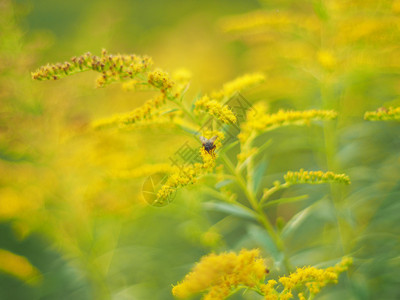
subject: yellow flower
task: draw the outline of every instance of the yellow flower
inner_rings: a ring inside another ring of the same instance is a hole
[[[263,111],[257,112],[252,112],[248,113],[246,122],[243,122],[241,126],[241,133],[239,134],[239,138],[241,142],[245,142],[250,136],[253,133],[257,134],[263,132],[269,131],[275,129],[279,127],[291,125],[308,125],[311,121],[316,120],[331,120],[337,118],[337,113],[332,110],[314,110],[300,111],[287,111],[281,110],[274,114],[268,114]]]
[[[170,89],[174,86],[174,83],[170,77],[169,74],[159,69],[153,71],[148,74],[148,83],[153,86],[163,91]]]
[[[339,183],[350,184],[350,179],[348,175],[344,174],[336,174],[332,172],[312,171],[305,171],[301,169],[297,172],[288,171],[284,176],[285,181],[290,184],[300,184],[304,183],[311,184],[318,184],[330,182],[335,182]]]
[[[278,293],[275,289],[274,286],[278,283],[274,280],[269,280],[267,284],[262,284],[260,287],[261,292],[264,294],[265,298],[265,300],[277,300],[278,298]]]
[[[364,116],[365,121],[366,120],[373,121],[383,121],[396,120],[400,120],[400,107],[395,108],[391,107],[387,108],[383,107],[377,109],[377,111],[366,112]]]
[[[198,111],[203,110],[207,112],[216,118],[227,124],[234,123],[236,123],[236,117],[229,107],[225,105],[225,106],[221,104],[217,101],[216,100],[212,100],[207,96],[205,96],[197,100],[195,104],[197,112]]]
[[[219,255],[211,254],[202,258],[201,260],[185,278],[181,283],[173,287],[172,294],[179,298],[185,298],[202,291],[208,290],[208,294],[202,299],[224,299],[229,294],[230,290],[239,285],[243,285],[252,287],[258,284],[265,276],[265,267],[263,259],[260,258],[260,254],[258,249],[252,250],[243,250],[238,254],[232,252],[228,253],[223,253]]]
[[[225,83],[220,91],[216,91],[211,94],[212,98],[220,100],[224,97],[228,97],[232,96],[235,92],[257,85],[265,81],[265,76],[261,73],[255,73],[251,74],[246,74],[231,81],[227,83]]]

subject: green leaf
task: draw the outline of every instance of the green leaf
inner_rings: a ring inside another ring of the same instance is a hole
[[[300,195],[302,196],[293,197],[281,198],[276,200],[270,201],[264,204],[263,207],[267,207],[280,204],[287,203],[295,202],[303,200],[308,198],[308,195]]]
[[[268,164],[266,160],[262,160],[254,169],[253,176],[253,190],[255,193],[256,194],[258,190],[264,174],[267,168]]]
[[[230,184],[234,181],[230,179],[226,179],[228,180],[225,180],[218,182],[215,186],[216,189],[220,189],[220,188]]]
[[[229,215],[233,215],[241,218],[255,220],[256,218],[254,214],[239,206],[234,204],[225,203],[211,202],[206,202],[203,204],[205,209],[212,211],[216,211],[225,213]]]
[[[273,240],[266,231],[262,228],[256,225],[251,225],[247,226],[248,233],[255,241],[269,253],[275,262],[279,264],[282,262],[284,255],[278,249],[275,244]]]

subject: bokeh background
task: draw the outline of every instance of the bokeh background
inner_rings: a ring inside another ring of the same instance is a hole
[[[176,128],[153,126],[130,131],[87,131],[87,125],[93,120],[133,109],[149,98],[150,92],[124,92],[119,84],[99,89],[95,88],[95,73],[82,73],[59,81],[33,82],[29,73],[44,64],[64,61],[88,51],[98,55],[103,47],[111,53],[133,53],[150,55],[157,66],[169,71],[185,68],[193,74],[190,89],[186,96],[189,101],[198,94],[217,89],[225,82],[245,73],[260,71],[268,78],[261,87],[242,93],[249,102],[265,101],[273,113],[279,109],[336,109],[339,119],[324,126],[302,128],[286,127],[269,134],[273,143],[259,159],[263,171],[262,186],[268,187],[288,170],[304,169],[344,172],[350,175],[353,184],[347,188],[328,186],[296,187],[279,196],[310,195],[304,202],[282,205],[267,211],[271,219],[286,225],[284,235],[291,262],[296,266],[324,264],[336,257],[351,255],[356,260],[353,269],[340,279],[340,283],[325,290],[317,299],[400,299],[400,241],[400,125],[396,122],[369,122],[363,120],[364,111],[400,105],[400,5],[399,1],[238,1],[158,1],[99,0],[75,1],[20,1],[0,0],[0,299],[173,299],[170,286],[181,280],[199,258],[212,251],[259,247],[273,266],[274,255],[265,243],[265,234],[254,221],[238,214],[229,214],[205,203],[214,200],[202,193],[201,186],[209,184],[206,179],[195,186],[179,191],[173,203],[163,208],[149,207],[140,194],[145,178],[116,179],[109,175],[114,172],[139,168],[144,165],[167,162],[188,136]],[[255,299],[256,295],[248,294],[242,298]]]

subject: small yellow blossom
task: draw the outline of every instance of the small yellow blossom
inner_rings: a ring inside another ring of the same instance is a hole
[[[216,91],[211,94],[212,98],[220,100],[224,97],[228,97],[232,96],[235,92],[257,85],[265,81],[265,76],[261,73],[254,73],[250,74],[246,74],[231,81],[227,83],[225,83],[220,91]]]
[[[251,287],[256,286],[265,276],[265,265],[263,259],[260,258],[260,254],[258,249],[252,250],[243,250],[238,254],[232,252],[228,253],[223,253],[219,255],[211,254],[202,258],[201,260],[185,278],[181,283],[173,287],[172,293],[175,297],[182,298],[186,298],[194,294],[207,290],[208,294],[202,299],[225,299],[231,290],[239,285],[243,285]]]
[[[174,86],[174,83],[168,73],[165,72],[159,69],[158,69],[154,71],[153,71],[148,74],[148,80],[149,84],[163,91],[170,89]]]
[[[344,174],[336,174],[332,172],[312,171],[305,171],[301,169],[297,172],[288,171],[284,176],[286,183],[293,184],[300,184],[304,183],[313,184],[318,184],[332,182],[342,183],[347,184],[351,184],[350,179],[348,175]]]
[[[234,123],[236,123],[236,117],[229,107],[225,105],[225,106],[221,104],[217,101],[216,100],[212,100],[207,96],[205,96],[197,100],[195,104],[197,112],[198,111],[203,110],[207,112],[216,118],[227,124]]]
[[[312,109],[314,110],[298,111],[287,111],[281,110],[274,114],[268,114],[262,111],[256,113],[252,112],[248,113],[246,122],[243,122],[241,126],[241,132],[238,136],[241,142],[245,142],[249,138],[252,133],[259,133],[269,131],[275,129],[279,127],[291,125],[308,125],[311,121],[320,120],[331,120],[337,118],[337,113],[332,110],[320,110]]]
[[[383,107],[377,109],[377,111],[366,112],[364,116],[365,121],[366,120],[373,121],[385,121],[396,120],[400,120],[400,107],[395,108],[391,107],[387,108]]]

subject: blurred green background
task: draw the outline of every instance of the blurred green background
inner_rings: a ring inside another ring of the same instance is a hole
[[[305,128],[287,127],[267,134],[274,142],[258,160],[266,166],[261,185],[268,187],[288,170],[304,169],[344,172],[350,175],[353,184],[345,189],[332,186],[298,186],[278,196],[310,195],[304,202],[282,205],[266,211],[272,220],[290,224],[283,234],[291,261],[295,266],[327,264],[335,258],[345,255],[354,256],[355,264],[350,272],[340,278],[339,284],[327,288],[316,299],[400,299],[400,171],[400,128],[397,122],[370,122],[362,120],[364,112],[383,106],[399,106],[400,80],[400,1],[241,1],[49,1],[16,1],[0,0],[0,250],[0,285],[0,299],[173,299],[170,286],[181,280],[199,258],[212,251],[260,247],[270,263],[274,265],[274,258],[265,244],[264,233],[253,220],[221,211],[202,203],[214,200],[201,191],[207,181],[180,191],[172,204],[162,208],[149,207],[140,196],[143,179],[117,180],[109,176],[110,172],[137,168],[145,164],[166,163],[186,138],[182,132],[168,128],[145,128],[132,131],[87,132],[84,127],[92,120],[131,110],[150,98],[147,92],[135,93],[122,91],[119,84],[95,90],[95,75],[91,73],[78,74],[59,81],[33,82],[29,73],[42,65],[62,61],[89,51],[98,55],[103,47],[111,53],[133,53],[150,55],[157,66],[171,72],[183,67],[191,71],[193,77],[187,99],[220,87],[225,82],[245,73],[262,71],[268,78],[262,87],[243,93],[250,102],[265,101],[273,112],[279,109],[336,109],[339,114],[338,120],[329,124]],[[267,14],[269,22],[257,23],[257,14]],[[255,299],[256,295],[248,294],[242,298]],[[257,143],[262,144],[267,137],[261,136]],[[26,267],[28,260],[33,269]]]

